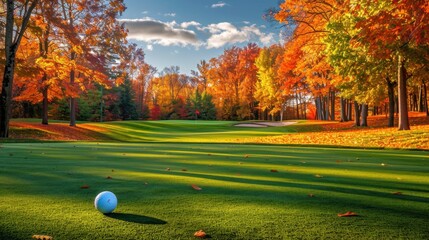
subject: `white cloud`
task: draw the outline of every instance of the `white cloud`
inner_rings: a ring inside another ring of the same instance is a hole
[[[191,27],[189,26],[193,26],[197,27],[201,26],[201,24],[195,21],[192,21],[188,22],[184,22],[180,24],[181,27],[185,29]]]
[[[163,22],[149,18],[145,18],[141,19],[119,19],[118,21],[125,23],[125,26],[128,30],[128,38],[142,41],[146,42],[150,44],[157,44],[165,46],[186,46],[191,45],[196,47],[201,45],[201,43],[198,39],[194,31],[188,30],[186,29],[176,28],[177,24],[176,22]]]
[[[257,40],[266,45],[273,41],[274,36],[272,33],[268,34],[261,32],[259,28],[255,25],[247,26],[241,27],[243,28],[238,28],[232,24],[227,22],[224,22],[216,24],[211,24],[202,29],[209,31],[212,35],[208,38],[206,45],[207,49],[216,48],[220,48],[228,44],[241,43],[249,41],[253,41]]]
[[[149,12],[150,11],[143,11],[142,14],[147,15]]]
[[[153,51],[153,45],[149,44],[147,46],[147,50],[149,51]]]
[[[176,15],[176,13],[167,13],[165,14],[164,15],[164,16],[171,17],[175,17]]]
[[[221,1],[215,4],[213,4],[212,3],[211,8],[221,8],[227,5],[227,4]]]

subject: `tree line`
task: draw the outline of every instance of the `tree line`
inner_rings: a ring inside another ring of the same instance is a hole
[[[146,63],[143,50],[127,42],[127,30],[116,19],[126,10],[122,0],[102,0],[98,1],[76,0],[4,0],[0,5],[0,24],[4,30],[0,32],[0,40],[3,47],[0,60],[4,66],[0,71],[3,76],[0,103],[0,137],[8,137],[9,117],[42,117],[42,124],[48,124],[48,117],[70,120],[70,126],[76,126],[76,120],[104,121],[123,119],[166,119],[277,120],[313,117],[320,120],[334,120],[349,121],[353,118],[357,126],[366,126],[369,110],[376,114],[386,112],[389,117],[389,126],[393,126],[395,113],[399,114],[399,130],[409,130],[408,110],[428,112],[427,87],[429,52],[429,4],[423,0],[376,1],[338,0],[305,0],[283,1],[278,7],[266,11],[265,18],[283,25],[284,41],[264,48],[250,42],[247,46],[226,48],[220,56],[201,61],[190,75],[182,74],[177,66],[167,67],[161,71]]]

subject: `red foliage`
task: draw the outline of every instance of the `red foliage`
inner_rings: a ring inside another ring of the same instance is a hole
[[[161,110],[159,105],[154,105],[151,110],[151,116],[150,114],[151,120],[159,120],[161,116]]]

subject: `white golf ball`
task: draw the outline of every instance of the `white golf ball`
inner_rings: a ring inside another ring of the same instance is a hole
[[[103,191],[97,195],[94,202],[95,208],[99,211],[104,214],[111,213],[114,211],[117,206],[117,200],[116,195],[109,191]]]

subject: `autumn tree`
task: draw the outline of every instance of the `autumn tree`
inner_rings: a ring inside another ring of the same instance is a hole
[[[325,47],[323,43],[323,39],[328,32],[326,28],[330,18],[335,14],[339,14],[337,10],[340,3],[334,0],[325,0],[321,1],[315,0],[298,0],[296,1],[285,1],[281,3],[278,10],[272,13],[275,19],[286,26],[292,29],[292,32],[289,41],[299,41],[304,44],[301,45],[302,56],[297,63],[296,67],[301,71],[305,78],[305,82],[315,98],[318,118],[325,120],[335,120],[335,94],[336,90],[332,82],[338,77],[333,74],[332,67],[328,63],[324,53]]]
[[[370,54],[378,58],[390,58],[393,56],[397,62],[397,75],[399,106],[399,130],[410,130],[408,117],[407,94],[407,80],[412,76],[407,70],[407,63],[413,62],[413,52],[420,48],[425,46],[429,40],[429,33],[427,30],[429,27],[429,10],[427,1],[421,0],[377,1],[356,1],[347,1],[347,5],[350,6],[350,12],[357,17],[365,16],[366,17],[355,25],[360,31],[359,38],[363,44],[368,45]]]
[[[278,70],[280,66],[278,59],[282,54],[283,50],[281,46],[277,45],[273,45],[268,48],[265,48],[261,50],[255,64],[257,67],[257,73],[258,79],[256,83],[255,98],[258,102],[258,105],[260,109],[270,115],[272,120],[274,120],[274,116],[282,109],[284,100],[283,97],[283,80],[279,78],[278,74]]]
[[[207,91],[208,86],[209,82],[208,82],[210,77],[209,75],[210,65],[207,61],[203,60],[198,64],[197,65],[197,71],[191,70],[191,73],[193,77],[197,82],[198,88],[201,92]]]
[[[254,95],[256,79],[256,67],[254,63],[259,53],[259,47],[255,44],[251,43],[246,46],[241,48],[235,46],[224,50],[223,54],[218,57],[211,59],[208,64],[200,65],[200,71],[199,76],[203,76],[207,83],[205,88],[210,95],[212,95],[217,109],[217,114],[219,119],[227,119],[231,120],[244,119],[255,119],[255,102]]]
[[[69,0],[71,1],[60,0],[61,12],[59,17],[63,19],[58,25],[65,42],[68,46],[68,55],[69,59],[72,63],[69,76],[70,87],[70,126],[76,126],[76,103],[75,99],[79,91],[77,91],[81,80],[80,73],[77,68],[81,63],[85,63],[90,68],[95,71],[102,73],[106,65],[106,60],[102,51],[107,46],[114,49],[118,49],[121,44],[118,38],[124,39],[125,33],[115,18],[124,11],[125,7],[122,0],[87,1],[85,0]],[[115,38],[108,38],[107,35],[110,31],[115,33]]]
[[[241,80],[239,84],[239,96],[240,100],[239,103],[240,107],[237,113],[240,119],[255,119],[256,101],[254,96],[255,92],[255,88],[257,80],[257,73],[258,69],[255,63],[256,60],[259,55],[260,49],[255,43],[250,43],[244,47],[243,47],[239,53],[238,60],[238,67],[237,71],[242,74],[240,75]]]
[[[359,19],[349,13],[335,16],[331,18],[327,28],[329,32],[324,40],[326,47],[325,51],[328,57],[329,62],[339,76],[343,77],[339,81],[335,83],[336,87],[341,90],[341,96],[347,99],[354,99],[356,102],[355,108],[356,114],[355,124],[365,126],[368,108],[368,104],[372,104],[374,107],[383,102],[387,94],[389,101],[389,126],[393,126],[394,114],[394,87],[396,83],[392,79],[391,71],[392,73],[393,62],[389,59],[381,59],[370,55],[368,46],[358,42],[360,30],[355,28]],[[341,116],[345,115],[344,103],[341,99]],[[362,122],[360,122],[359,114],[362,115]]]
[[[6,0],[6,8],[5,6],[5,1],[1,1],[2,9],[6,9],[5,24],[4,42],[5,46],[5,61],[3,74],[2,87],[0,99],[0,138],[6,138],[9,134],[9,123],[11,108],[13,82],[14,78],[15,60],[16,53],[20,44],[29,22],[31,14],[33,10],[39,2],[38,0],[19,1],[11,0]]]

